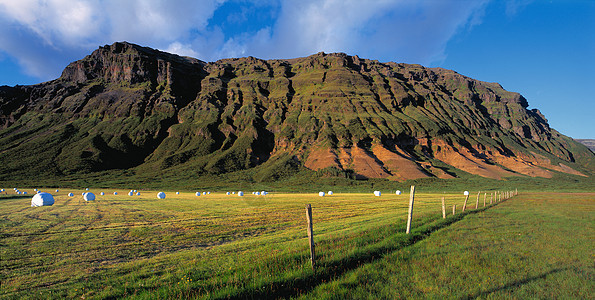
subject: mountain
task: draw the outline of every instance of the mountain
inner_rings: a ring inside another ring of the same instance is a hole
[[[449,70],[392,62],[384,63],[339,53],[320,53],[307,57],[282,60],[263,60],[252,57],[225,59],[209,63],[123,42],[101,47],[88,56],[67,66],[59,79],[31,86],[0,87],[0,180],[38,178],[59,178],[63,176],[92,176],[108,170],[124,170],[136,174],[183,177],[190,180],[212,175],[238,173],[254,182],[275,180],[302,172],[315,171],[318,177],[340,176],[354,179],[381,178],[397,181],[430,177],[451,178],[469,174],[497,179],[513,176],[551,177],[560,172],[588,178],[595,169],[595,155],[584,146],[550,128],[545,117],[536,109],[528,109],[527,100],[520,94],[504,90],[499,84],[478,81]]]
[[[595,152],[595,139],[574,139],[578,142],[588,147],[590,150]]]

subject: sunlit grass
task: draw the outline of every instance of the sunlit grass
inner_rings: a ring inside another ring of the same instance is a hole
[[[91,189],[98,199],[85,203],[81,195],[84,190],[61,189],[59,193],[54,193],[56,203],[49,207],[30,208],[30,197],[17,198],[11,194],[0,196],[1,261],[0,265],[1,295],[8,298],[67,297],[121,297],[150,298],[193,297],[206,298],[299,296],[326,282],[332,282],[397,250],[406,248],[435,231],[461,219],[461,210],[465,198],[462,194],[417,192],[416,196],[412,235],[405,235],[409,194],[395,195],[393,191],[385,191],[380,198],[370,193],[336,193],[332,196],[320,197],[316,194],[289,194],[271,193],[265,196],[257,196],[246,190],[244,197],[212,191],[209,195],[195,196],[195,192],[166,192],[167,199],[157,199],[157,191],[142,190],[140,196],[127,196],[129,190]],[[308,203],[312,204],[317,260],[316,273],[310,267],[304,206]],[[446,197],[447,219],[442,219],[440,197]],[[467,213],[474,211],[476,196],[472,191]],[[457,215],[452,216],[452,204],[457,204]],[[483,192],[480,198],[479,212],[483,207]],[[67,196],[71,191],[75,197]]]

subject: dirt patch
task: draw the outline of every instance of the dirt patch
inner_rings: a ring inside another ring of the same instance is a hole
[[[312,150],[308,156],[304,164],[306,168],[313,170],[317,170],[326,168],[331,167],[337,167],[341,168],[336,154],[329,148],[318,148]]]
[[[503,177],[512,176],[516,176],[517,174],[508,171],[496,165],[489,164],[481,159],[474,156],[467,148],[461,147],[458,150],[442,141],[434,141],[434,145],[440,146],[440,150],[435,153],[436,158],[454,167],[472,174],[495,179],[500,179]]]
[[[411,179],[425,178],[430,177],[419,164],[418,164],[412,159],[401,154],[394,153],[380,145],[374,145],[372,148],[373,153],[383,164],[386,169],[388,169],[392,175],[391,180],[403,181]]]

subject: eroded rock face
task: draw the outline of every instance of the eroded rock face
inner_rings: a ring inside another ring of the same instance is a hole
[[[319,53],[308,57],[283,60],[262,60],[252,57],[222,60],[209,63],[127,43],[116,43],[101,47],[88,56],[67,66],[59,79],[34,86],[0,87],[0,173],[24,176],[40,167],[54,175],[93,171],[134,168],[143,172],[189,169],[194,174],[234,172],[258,167],[256,180],[271,180],[297,171],[301,166],[318,171],[323,176],[347,176],[355,178],[384,178],[402,180],[428,177],[451,178],[460,170],[477,175],[494,178],[519,175],[551,177],[553,171],[585,176],[594,170],[594,155],[581,145],[551,129],[539,110],[527,110],[527,100],[519,94],[504,90],[499,84],[477,81],[450,70],[389,62],[383,63],[340,53],[331,54]]]

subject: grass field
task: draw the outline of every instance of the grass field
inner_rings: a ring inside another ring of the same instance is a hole
[[[99,196],[100,190],[91,190],[98,196],[94,202],[82,202],[81,190],[63,190],[55,194],[56,203],[50,207],[30,208],[30,196],[0,195],[0,298],[146,298],[276,298],[280,297],[331,298],[470,297],[510,296],[524,298],[529,295],[590,298],[594,290],[594,194],[522,194],[497,204],[483,208],[483,191],[478,209],[474,210],[477,191],[471,193],[467,212],[461,213],[464,197],[461,193],[432,194],[417,191],[412,234],[405,234],[409,193],[398,196],[387,191],[380,197],[367,194],[340,194],[324,197],[313,194],[271,194],[257,197],[249,192],[243,197],[216,192],[198,197],[188,192],[168,192],[165,200],[157,200],[155,191],[141,191],[141,196],[126,196],[127,190],[118,190],[119,196],[113,196],[113,190],[104,189],[106,196]],[[317,259],[316,273],[310,267],[304,206],[312,203]],[[447,218],[442,220],[440,199],[446,197]],[[452,215],[452,204],[457,204],[457,215]]]

